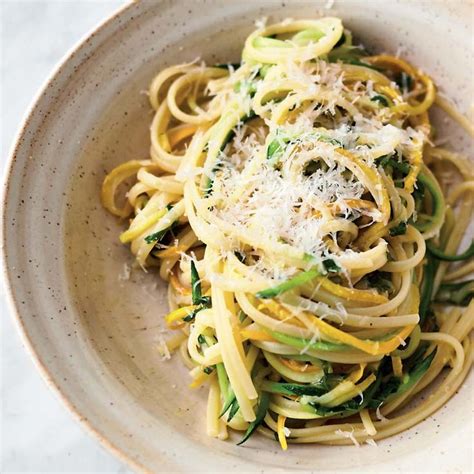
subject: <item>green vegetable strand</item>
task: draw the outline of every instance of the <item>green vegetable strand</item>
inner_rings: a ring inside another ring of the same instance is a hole
[[[474,279],[455,283],[445,283],[440,286],[434,300],[440,303],[450,304],[458,306],[467,306],[474,297]]]
[[[400,395],[404,393],[410,389],[419,381],[429,368],[436,354],[437,348],[428,355],[428,356],[423,359],[421,363],[414,368],[414,369],[404,376],[400,385],[396,392],[387,398],[392,398],[395,396]]]
[[[283,333],[278,332],[265,329],[273,338],[282,343],[299,349],[310,349],[328,351],[342,351],[348,349],[348,346],[342,344],[324,341],[316,341],[312,342],[311,340],[288,335]]]
[[[446,261],[459,261],[466,260],[474,256],[474,240],[473,240],[467,250],[462,253],[458,255],[451,255],[445,254],[442,250],[437,247],[430,241],[427,242],[427,249],[433,256],[439,260]]]
[[[255,431],[260,425],[263,421],[266,414],[268,410],[270,400],[270,396],[268,392],[261,392],[255,420],[251,422],[248,428],[241,441],[236,445],[242,445]]]
[[[346,417],[358,413],[372,402],[373,397],[381,385],[382,378],[378,373],[375,381],[360,395],[362,399],[361,400],[353,399],[347,401],[335,407],[328,407],[320,405],[315,402],[311,402],[310,404],[319,416]]]
[[[428,221],[422,221],[418,220],[413,224],[419,231],[424,232],[428,231],[435,225],[440,224],[444,217],[445,210],[446,208],[443,194],[439,185],[435,177],[424,172],[420,172],[417,178],[417,183],[420,182],[431,194],[433,202],[433,211],[431,216],[429,216]]]
[[[300,286],[311,281],[322,274],[319,268],[315,267],[313,269],[306,271],[300,273],[294,277],[280,284],[257,293],[256,294],[257,298],[266,299],[273,298],[296,287]]]
[[[168,231],[172,230],[176,223],[174,222],[169,226],[162,230],[151,234],[145,237],[144,239],[146,243],[150,244],[154,242],[158,243],[162,241]],[[167,211],[170,211],[173,207],[170,203],[166,207]]]
[[[193,305],[198,305],[203,307],[199,309],[210,307],[211,300],[210,297],[202,296],[201,281],[194,262],[195,261],[191,260],[191,281],[192,297],[192,301]]]
[[[327,385],[323,382],[314,384],[310,384],[304,385],[305,384],[287,383],[279,383],[266,380],[262,382],[261,387],[262,390],[270,392],[289,396],[294,395],[301,396],[305,395],[310,396],[320,396],[327,392]]]

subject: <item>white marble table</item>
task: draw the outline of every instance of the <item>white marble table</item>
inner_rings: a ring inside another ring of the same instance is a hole
[[[6,305],[3,285],[0,285],[1,374],[0,381],[1,396],[0,431],[0,473],[21,472],[58,472],[117,473],[128,472],[127,468],[106,451],[78,425],[62,404],[44,383],[22,346]],[[1,146],[0,167],[4,170],[10,146],[22,117],[35,94],[54,66],[74,44],[104,18],[119,7],[125,1],[95,0],[38,0],[34,1],[12,0],[0,0],[0,38],[1,52],[0,61],[1,111],[0,120],[2,132],[0,136]]]

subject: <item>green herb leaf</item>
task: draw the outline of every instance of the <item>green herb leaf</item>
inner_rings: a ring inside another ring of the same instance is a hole
[[[292,140],[288,137],[277,136],[277,138],[273,139],[269,144],[267,148],[267,159],[275,161],[282,155],[287,144]]]
[[[195,310],[183,318],[183,321],[186,322],[190,322],[194,321],[195,317],[197,313],[197,311]]]
[[[385,169],[390,168],[394,169],[406,175],[410,172],[410,166],[407,162],[399,161],[392,156],[394,155],[385,155],[380,157],[376,160],[380,166],[381,166]]]
[[[428,356],[423,359],[419,365],[418,365],[404,377],[396,392],[389,398],[393,398],[394,395],[399,395],[404,393],[410,389],[419,381],[429,368],[436,354],[437,348],[428,355]]]
[[[389,396],[397,391],[400,385],[400,378],[392,377],[382,383],[379,386],[379,390],[377,390],[368,404],[369,408],[377,408],[381,406]]]
[[[369,406],[371,408],[376,408],[393,398],[404,393],[413,387],[422,377],[426,372],[430,366],[432,361],[436,354],[436,349],[420,362],[415,364],[413,369],[401,379],[397,377],[392,376],[381,385],[379,391],[374,396]],[[424,348],[422,354],[426,348]]]
[[[342,271],[341,267],[332,259],[329,258],[322,261],[323,266],[326,272],[333,273],[338,273]]]
[[[158,243],[161,242],[169,230],[170,231],[175,226],[176,222],[175,222],[171,224],[171,225],[164,229],[160,231],[151,234],[145,237],[144,240],[149,244],[154,242]],[[167,211],[170,211],[173,207],[170,203],[166,207]]]
[[[230,407],[229,414],[227,420],[229,422],[230,422],[238,411],[240,407],[239,408],[239,404],[236,398],[234,396],[234,399]]]
[[[305,384],[307,385],[292,383],[279,383],[266,380],[263,381],[261,387],[262,390],[270,392],[284,395],[311,396],[320,396],[327,392],[328,388],[324,376],[320,383],[312,384]]]
[[[166,228],[166,229],[153,233],[145,237],[145,239],[146,243],[150,244],[154,242],[155,242],[159,243],[163,238],[169,229],[170,228]]]
[[[220,414],[219,417],[222,417],[229,409],[233,404],[235,399],[235,396],[232,391],[232,396],[227,396],[224,405]]]
[[[409,372],[413,369],[420,364],[425,357],[426,352],[429,346],[429,343],[425,341],[421,341],[417,348],[411,356],[405,360],[403,366],[406,371]],[[383,361],[387,360],[387,365],[391,371],[392,366],[390,358],[386,357]],[[420,330],[421,333],[421,327]]]
[[[224,397],[224,405],[222,411],[219,416],[220,417],[224,415],[232,404],[235,397],[235,395],[230,385],[227,373],[223,363],[216,364],[216,368],[220,390],[222,397]]]
[[[191,281],[192,297],[192,301],[193,305],[199,305],[199,308],[196,308],[195,311],[196,313],[202,309],[211,307],[211,298],[208,296],[202,296],[202,291],[200,278],[195,265],[195,261],[191,260]]]
[[[238,251],[235,251],[234,254],[241,263],[244,263],[246,258],[245,254],[242,253]]]
[[[193,260],[191,260],[191,276],[192,298],[192,303],[195,305],[200,305],[202,298],[202,294],[200,278]]]
[[[211,171],[211,177],[208,177],[203,187],[204,196],[208,197],[212,194],[214,181],[214,174],[225,164],[219,159],[214,165]],[[220,145],[220,150],[223,151],[227,145],[232,139],[235,135],[235,130],[233,129],[225,136]],[[239,120],[239,125],[243,124],[254,117],[255,117],[255,113],[252,109],[248,115],[243,115],[240,121]],[[209,144],[206,144],[204,151],[208,152],[209,148]]]
[[[407,222],[405,221],[401,221],[400,223],[395,226],[390,228],[389,233],[392,237],[406,234],[407,228]]]
[[[375,102],[375,101],[386,107],[389,107],[389,103],[387,99],[387,98],[382,95],[374,95],[370,100]]]
[[[404,72],[402,72],[396,76],[395,81],[403,93],[406,93],[410,91],[412,87],[413,79],[412,77]]]
[[[361,399],[359,401],[356,397],[341,404],[335,407],[328,407],[320,405],[316,403],[309,403],[315,410],[316,413],[321,416],[342,417],[346,417],[359,412],[371,403],[375,394],[381,385],[382,378],[378,373],[376,379],[361,395]]]
[[[190,322],[194,321],[196,316],[201,310],[206,309],[212,307],[212,301],[210,297],[205,296],[201,298],[201,303],[191,312],[186,316],[183,319],[184,322]]]
[[[267,159],[271,159],[275,154],[280,152],[282,148],[280,143],[279,140],[275,139],[273,140],[272,140],[268,146],[267,151]]]
[[[236,445],[242,445],[255,431],[258,427],[262,423],[267,412],[270,400],[270,396],[268,392],[263,392],[260,394],[260,398],[258,406],[256,415],[256,419],[252,422],[250,424],[248,428],[241,441]]]
[[[366,276],[366,280],[370,287],[374,288],[383,293],[385,292],[392,293],[394,290],[394,286],[391,280],[390,273],[378,271],[375,271]]]

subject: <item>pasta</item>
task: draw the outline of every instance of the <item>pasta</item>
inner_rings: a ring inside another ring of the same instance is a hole
[[[151,126],[150,157],[121,164],[104,179],[101,201],[107,210],[130,223],[119,239],[129,245],[140,267],[157,267],[161,278],[169,282],[169,312],[165,323],[178,334],[168,339],[166,353],[179,349],[192,379],[191,387],[208,386],[207,433],[225,440],[229,429],[245,432],[240,444],[256,431],[278,440],[285,451],[289,443],[349,444],[380,439],[408,429],[434,412],[456,393],[472,364],[471,332],[474,319],[474,281],[466,279],[473,269],[474,242],[465,251],[458,251],[471,218],[474,184],[472,168],[464,156],[433,145],[434,131],[427,112],[437,104],[473,136],[473,125],[438,94],[430,77],[399,57],[368,54],[362,47],[353,45],[351,34],[337,17],[312,20],[290,20],[256,29],[245,41],[241,63],[209,67],[195,62],[169,67],[155,76],[148,94],[155,113]],[[433,395],[420,402],[416,394],[432,384]],[[124,184],[128,190],[122,203],[117,199]]]

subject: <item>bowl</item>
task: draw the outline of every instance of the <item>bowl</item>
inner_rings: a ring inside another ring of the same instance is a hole
[[[244,447],[206,437],[205,430],[205,390],[190,390],[187,372],[178,356],[163,362],[156,348],[162,336],[162,317],[167,311],[164,286],[154,272],[128,271],[133,258],[117,238],[123,224],[105,212],[98,199],[104,174],[123,161],[148,157],[151,112],[145,91],[153,76],[164,66],[201,57],[211,63],[238,59],[244,39],[258,18],[268,17],[271,21],[288,17],[340,16],[361,42],[378,51],[399,52],[432,75],[441,89],[466,109],[472,96],[472,11],[469,2],[334,2],[234,2],[226,1],[199,2],[181,1],[132,2],[91,33],[59,66],[40,93],[20,131],[12,152],[4,196],[3,221],[3,255],[12,309],[26,345],[44,378],[83,425],[111,450],[137,471],[164,472],[224,471],[233,472],[266,472],[360,470],[367,472],[419,470],[430,471],[468,471],[472,466],[471,424],[465,408],[472,405],[472,376],[442,410],[408,431],[378,443],[378,447],[291,446],[288,452],[281,452],[277,444],[256,436]],[[458,149],[468,147],[468,141],[458,131],[438,119],[438,125]]]

